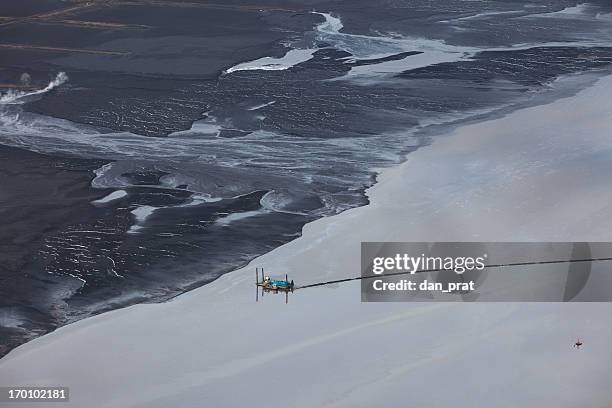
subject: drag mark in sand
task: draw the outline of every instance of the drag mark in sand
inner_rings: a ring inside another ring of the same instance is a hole
[[[98,7],[110,8],[114,7],[129,6],[169,7],[178,8],[202,8],[243,11],[248,12],[273,11],[296,12],[303,11],[301,8],[258,5],[230,5],[211,3],[182,2],[146,0],[121,1],[113,0],[92,0],[79,2],[75,5],[46,12],[22,17],[0,17],[0,27],[21,23],[38,22],[61,23],[61,20],[55,20],[59,17],[67,15],[72,15]],[[94,28],[118,28],[112,27],[113,23],[83,22],[77,22],[77,24]],[[124,26],[121,28],[141,28],[136,26]],[[72,24],[72,20],[63,20],[69,24]]]
[[[251,12],[272,11],[299,12],[304,10],[302,8],[294,7],[285,7],[265,5],[237,5],[214,3],[179,2],[159,0],[149,0],[131,1],[120,1],[112,2],[118,6],[149,6],[166,7],[189,8],[202,8],[228,10],[234,10]]]
[[[15,24],[38,20],[47,20],[56,17],[68,14],[73,14],[96,6],[102,2],[99,1],[88,1],[76,5],[58,9],[50,11],[45,13],[35,14],[34,15],[16,18],[10,18],[3,22],[0,22],[0,27]],[[103,2],[104,4],[108,4],[108,2]]]
[[[125,29],[129,30],[148,29],[152,27],[152,26],[141,24],[126,24],[109,22],[97,21],[89,21],[66,19],[60,20],[48,20],[34,21],[35,23],[42,24],[51,25],[70,26],[74,26],[82,28],[103,29]]]
[[[125,56],[131,54],[130,52],[121,51],[99,50],[86,49],[68,48],[56,47],[44,46],[40,46],[25,44],[13,44],[10,43],[6,44],[0,44],[0,49],[13,49],[20,50],[22,49],[35,50],[57,52],[77,53],[101,55],[118,56]]]

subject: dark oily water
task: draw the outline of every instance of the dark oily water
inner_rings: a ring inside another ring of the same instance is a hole
[[[28,260],[15,251],[11,262],[3,262],[2,279],[12,282],[0,288],[0,321],[3,352],[28,339],[70,321],[137,302],[158,301],[205,283],[298,236],[305,222],[368,203],[362,191],[374,182],[375,170],[398,163],[405,154],[431,141],[429,127],[480,118],[518,106],[554,88],[559,77],[608,69],[612,60],[612,11],[603,3],[580,4],[569,1],[526,2],[522,1],[481,2],[449,1],[295,2],[281,10],[273,5],[246,14],[224,10],[212,12],[223,23],[206,25],[208,32],[174,8],[170,17],[183,23],[170,24],[156,11],[122,13],[112,8],[90,11],[87,20],[108,19],[130,25],[132,31],[101,39],[84,35],[69,46],[131,51],[130,56],[69,55],[13,54],[6,82],[29,70],[33,79],[52,76],[29,90],[11,91],[0,96],[0,143],[40,153],[30,160],[37,166],[24,168],[21,156],[35,154],[14,149],[3,156],[3,171],[14,185],[2,196],[6,218],[29,217],[16,211],[19,204],[35,215],[40,231],[32,223],[16,223],[2,244],[15,249],[22,235]],[[61,44],[68,29],[60,28],[57,41]],[[27,195],[17,185],[26,185]]]

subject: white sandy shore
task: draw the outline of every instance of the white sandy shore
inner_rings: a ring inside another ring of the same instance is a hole
[[[608,407],[612,397],[609,380],[612,375],[612,304],[466,304],[360,303],[359,283],[296,291],[285,306],[283,296],[266,295],[260,303],[254,303],[254,266],[264,266],[273,273],[286,273],[299,284],[359,274],[360,241],[513,240],[609,240],[612,236],[612,76],[571,98],[518,111],[503,118],[463,127],[410,155],[403,165],[383,172],[378,183],[368,191],[372,204],[306,225],[302,237],[255,260],[251,265],[165,304],[139,305],[77,322],[16,349],[0,361],[0,385],[69,385],[72,407],[340,407],[405,406],[428,407]],[[580,351],[571,347],[578,335],[586,343]],[[63,407],[53,402],[31,406]]]

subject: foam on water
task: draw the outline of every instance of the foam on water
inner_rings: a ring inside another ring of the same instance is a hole
[[[334,176],[322,176],[338,149],[351,154],[346,164],[358,168],[369,162],[381,163],[387,160],[387,155],[398,146],[391,144],[385,136],[372,137],[367,140],[346,140],[294,137],[265,131],[257,131],[240,138],[220,138],[195,130],[189,135],[176,133],[167,138],[152,138],[124,132],[111,132],[103,133],[84,125],[76,125],[68,121],[25,112],[17,108],[11,111],[0,110],[0,136],[4,143],[40,152],[74,155],[114,160],[95,171],[96,176],[92,182],[93,188],[106,188],[123,189],[131,186],[130,182],[121,175],[130,169],[121,163],[129,161],[150,161],[173,164],[168,171],[172,175],[161,177],[162,186],[150,186],[161,188],[174,188],[178,185],[187,184],[191,192],[205,194],[218,198],[235,196],[235,191],[229,190],[225,193],[223,189],[209,190],[211,183],[203,185],[206,189],[198,187],[207,174],[187,173],[182,168],[182,162],[198,163],[226,168],[261,168],[265,164],[266,171],[284,178],[305,182],[324,179],[350,185],[365,176],[347,173]]]
[[[12,89],[0,95],[0,105],[23,104],[28,97],[39,95],[46,93],[68,81],[68,77],[65,72],[59,72],[56,77],[45,87],[39,90],[31,91],[28,92]]]
[[[184,204],[175,207],[190,207],[199,205],[203,203],[212,203],[224,200],[222,197],[213,197],[209,194],[199,193],[201,194],[194,194],[190,197],[190,201]]]
[[[273,105],[276,101],[274,100],[269,102],[256,105],[247,109],[249,111],[253,111],[261,109],[265,107]]]
[[[593,16],[589,13],[593,8],[593,6],[587,3],[582,3],[575,6],[571,6],[555,12],[533,14],[526,17],[552,18],[566,18],[589,17]]]
[[[361,75],[398,72],[444,62],[458,61],[474,49],[449,45],[442,41],[422,38],[408,38],[397,35],[377,36],[344,33],[340,32],[344,27],[341,19],[328,13],[318,12],[311,12],[323,17],[324,21],[315,27],[317,41],[330,44],[335,48],[349,53],[353,56],[346,62],[352,62],[359,60],[382,58],[409,51],[418,51],[425,54],[417,57],[411,56],[399,61],[394,61],[353,68],[348,75]],[[297,48],[289,50],[282,58],[266,57],[236,65],[223,72],[227,74],[238,71],[251,70],[285,70],[294,66],[312,59],[318,48],[310,48],[304,49]]]
[[[0,309],[0,327],[16,329],[22,329],[27,322],[27,318],[23,317],[17,312],[7,308],[2,308],[4,309]]]
[[[267,213],[268,211],[264,209],[258,209],[260,210],[247,211],[243,212],[233,213],[223,217],[216,220],[216,223],[222,226],[226,227],[234,222],[261,215]]]
[[[132,234],[139,233],[143,229],[143,225],[148,217],[154,213],[158,208],[151,206],[146,205],[142,205],[130,212],[134,215],[135,221],[135,225],[131,226],[127,233]]]
[[[206,135],[210,135],[219,136],[222,127],[214,122],[214,118],[208,117],[207,119],[201,120],[194,122],[188,130],[174,132],[172,135],[175,136],[186,136],[202,134]]]
[[[112,202],[118,200],[127,196],[129,194],[124,190],[117,190],[100,199],[92,201],[93,204],[104,204]]]
[[[229,68],[224,71],[224,74],[228,74],[239,71],[258,70],[286,70],[296,65],[309,60],[313,58],[313,55],[318,49],[291,49],[283,56],[278,58],[274,57],[265,57],[255,60],[242,63]]]
[[[385,35],[374,36],[344,33],[339,31],[344,27],[340,19],[327,13],[314,12],[325,18],[325,22],[317,26],[318,39],[331,44],[335,48],[349,53],[354,56],[346,62],[388,57],[405,52],[416,51],[421,54],[411,55],[399,60],[387,61],[374,64],[354,66],[345,76],[335,79],[351,79],[366,80],[368,84],[373,84],[375,76],[382,79],[386,76],[442,63],[447,63],[470,59],[478,53],[486,51],[513,51],[539,47],[594,47],[599,46],[606,47],[610,45],[609,38],[577,41],[551,41],[515,44],[504,47],[473,47],[452,45],[440,40],[412,37],[406,37],[396,33],[389,33]],[[571,7],[556,13],[532,14],[523,17],[550,16],[584,17],[593,20],[600,19],[606,19],[608,15],[587,13],[593,7],[585,3],[575,7]],[[517,10],[513,11],[487,12],[442,22],[475,20],[474,19],[503,15],[513,15],[525,12]]]
[[[414,47],[406,48],[408,44],[402,44],[401,40],[389,37],[378,36],[380,37],[357,34],[350,34],[341,32],[344,26],[340,18],[333,16],[329,13],[317,12],[312,12],[323,17],[326,21],[316,26],[317,40],[330,44],[335,48],[349,53],[353,56],[353,60],[358,59],[370,59],[381,58],[407,51],[415,51]]]
[[[383,75],[401,72],[444,62],[453,62],[468,57],[477,50],[473,48],[450,45],[441,40],[418,38],[410,38],[394,33],[376,36],[344,33],[340,31],[344,27],[340,18],[325,13],[315,12],[324,17],[325,22],[317,26],[318,40],[331,44],[335,48],[350,53],[353,57],[346,62],[352,62],[387,57],[406,52],[420,52],[421,54],[408,56],[400,60],[382,62],[375,64],[352,67],[345,78]]]
[[[262,207],[268,210],[276,212],[292,214],[299,215],[307,215],[307,213],[295,211],[288,210],[287,208],[291,206],[295,202],[295,198],[285,193],[280,192],[273,190],[267,193],[261,198],[260,203]]]
[[[479,13],[467,16],[446,20],[440,20],[439,23],[455,23],[459,22],[466,21],[481,19],[498,16],[503,15],[514,15],[524,13],[524,10],[508,10],[504,11],[495,11]]]
[[[314,47],[312,48],[291,48],[281,57],[265,57],[250,61],[238,64],[225,70],[223,73],[228,74],[239,71],[258,70],[285,70],[304,62],[308,61],[313,58],[315,52],[319,49]],[[339,18],[326,14],[325,21],[317,26],[316,30],[322,33],[325,32],[332,34],[341,30],[343,26]],[[323,15],[323,13],[314,13]]]
[[[363,60],[383,58],[406,52],[419,52],[419,55],[411,55],[399,60],[381,62],[376,64],[354,66],[343,78],[350,79],[369,77],[381,77],[438,64],[458,61],[471,58],[477,53],[489,49],[448,44],[444,41],[435,39],[403,36],[396,33],[379,33],[375,35],[354,34],[341,32],[345,26],[340,18],[329,13],[312,11],[312,13],[323,17],[324,21],[315,27],[316,40],[329,44],[334,48],[352,54],[346,59],[347,63]],[[227,74],[237,71],[252,70],[284,70],[312,59],[316,48],[296,48],[290,50],[281,58],[267,57],[239,64],[223,72]],[[609,15],[599,13],[595,15],[591,12],[594,6],[584,3],[555,12],[521,15],[516,18],[546,17],[551,18],[585,18],[607,20]],[[459,23],[499,16],[513,16],[526,13],[526,9],[485,12],[443,21],[447,23]],[[573,46],[578,43],[558,41],[545,44],[532,44],[532,46]],[[609,45],[609,42],[594,41],[589,44],[579,43],[584,46]],[[514,50],[514,46],[491,49],[497,51]]]
[[[612,13],[607,13],[598,11],[599,9],[596,5],[588,3],[582,3],[575,6],[567,7],[561,10],[552,12],[538,13],[530,14],[516,18],[523,19],[537,18],[546,19],[560,19],[565,20],[588,21],[597,21],[606,22],[612,19]]]

